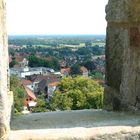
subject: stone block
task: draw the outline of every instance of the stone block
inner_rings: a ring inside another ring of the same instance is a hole
[[[140,109],[135,105],[140,103],[139,97],[140,99],[140,77],[140,23],[140,19],[139,15],[140,11],[140,1],[136,0],[110,0],[108,5],[106,9],[107,15],[108,26],[107,28],[106,49],[106,76],[107,90],[105,90],[104,106],[107,107],[108,105],[108,100],[113,102],[109,103],[113,107],[109,107],[114,109],[121,108],[118,110],[138,110]],[[118,106],[115,105],[118,104]]]

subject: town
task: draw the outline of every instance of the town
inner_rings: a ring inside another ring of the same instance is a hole
[[[25,37],[9,37],[9,61],[10,73],[11,79],[17,78],[21,83],[24,90],[24,98],[20,101],[24,103],[17,109],[19,113],[22,110],[23,113],[32,112],[38,112],[41,110],[36,108],[38,102],[38,98],[46,98],[44,99],[45,104],[50,105],[53,98],[54,92],[58,91],[61,81],[66,78],[70,77],[74,78],[78,76],[90,79],[95,81],[103,87],[105,86],[104,78],[105,76],[105,37],[99,36],[51,36],[45,37],[37,36],[29,37],[23,36]],[[21,109],[23,105],[25,109]]]

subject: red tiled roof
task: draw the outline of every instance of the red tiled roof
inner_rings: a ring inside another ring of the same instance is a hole
[[[60,70],[61,74],[64,74],[65,72],[70,73],[70,70],[72,69],[68,68],[64,68]]]
[[[82,72],[88,72],[87,68],[83,66],[80,68],[81,73]]]
[[[24,80],[23,78],[22,83],[24,86],[29,85],[33,84],[32,83],[32,81],[28,80]]]
[[[35,95],[30,89],[25,86],[24,85],[27,95],[29,96],[33,99],[36,100],[37,99]]]
[[[15,59],[17,62],[22,62],[24,58],[25,57],[20,56],[16,56]]]
[[[31,80],[34,82],[39,82],[43,80],[50,82],[54,82],[59,81],[58,77],[54,76],[48,76],[38,75]]]
[[[34,82],[40,82],[42,80],[47,80],[48,78],[48,76],[40,75],[35,75],[31,76],[31,79],[30,80]]]

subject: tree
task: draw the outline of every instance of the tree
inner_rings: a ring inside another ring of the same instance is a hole
[[[96,79],[100,80],[104,80],[104,75],[103,74],[99,72],[95,72],[95,74],[93,78]]]
[[[13,91],[14,97],[14,104],[15,112],[17,112],[17,113],[22,111],[24,103],[25,95],[26,92],[23,86],[22,85],[21,81],[15,76],[11,76],[10,79],[10,90]]]
[[[19,64],[15,61],[17,60],[13,60],[9,63],[9,67],[12,68],[15,66],[13,65]]]
[[[54,57],[48,56],[50,57],[44,58],[39,58],[35,56],[31,55],[33,56],[29,56],[28,61],[29,59],[29,66],[32,67],[48,67],[58,70],[60,69],[60,65],[58,60]]]
[[[80,75],[81,74],[80,69],[80,65],[78,64],[76,64],[71,67],[71,71],[70,74],[73,75]]]
[[[29,59],[29,66],[32,67],[48,67],[48,65],[49,65],[45,59],[39,58],[35,56],[31,55],[33,56],[29,56],[28,61]]]
[[[99,47],[98,45],[94,45],[96,46],[92,47],[92,51],[94,55],[104,55],[105,53],[105,47]]]
[[[88,70],[92,71],[95,70],[96,66],[95,62],[93,61],[88,61],[87,62],[86,61],[84,65]]]
[[[103,102],[103,89],[98,83],[93,80],[88,78],[82,77],[78,76],[80,77],[71,78],[73,77],[67,77],[61,80],[61,81],[58,86],[58,90],[54,93],[54,97],[53,97],[51,102],[50,103],[51,109],[54,110],[69,110],[86,109],[93,108],[97,109],[102,108]]]
[[[49,56],[46,60],[49,67],[55,69],[55,70],[59,70],[60,69],[60,65],[58,59],[55,57],[50,56],[50,58]]]
[[[50,104],[51,111],[52,110],[71,110],[72,106],[72,98],[67,95],[69,94],[62,94],[61,92],[57,91],[54,95],[53,99]]]
[[[46,103],[45,98],[43,94],[40,94],[42,95],[38,96],[37,100],[37,104],[36,107],[33,108],[33,112],[47,112],[48,111],[46,107]]]
[[[88,48],[84,47],[79,48],[76,52],[78,55],[88,55],[93,52]]]
[[[13,58],[15,54],[15,50],[11,48],[9,48],[9,54],[13,56]]]

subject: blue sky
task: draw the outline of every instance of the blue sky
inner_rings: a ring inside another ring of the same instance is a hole
[[[105,5],[107,4],[108,0],[7,0],[7,25],[8,33],[9,35],[26,34],[105,34],[106,29],[105,12]]]

